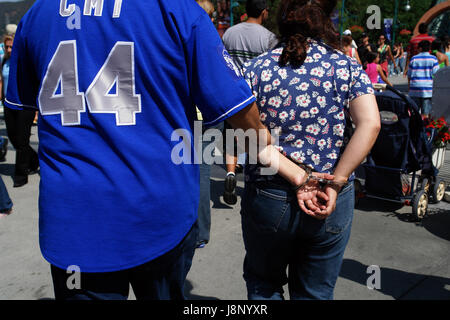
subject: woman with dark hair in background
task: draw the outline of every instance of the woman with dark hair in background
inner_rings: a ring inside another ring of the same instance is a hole
[[[450,60],[450,36],[444,36],[443,40],[443,44],[445,53],[448,57]]]
[[[350,57],[351,57],[357,60],[359,64],[362,64],[359,55],[357,51],[352,45],[353,39],[349,36],[343,36],[342,39],[342,48],[344,53]]]
[[[396,73],[400,74],[404,73],[403,72],[405,60],[405,51],[403,47],[403,43],[402,42],[398,42],[396,46],[397,48],[396,54],[394,57],[397,67],[396,71],[399,71]]]
[[[279,8],[278,25],[281,36],[280,46],[246,63],[244,74],[256,97],[262,122],[271,130],[279,133],[277,150],[307,171],[334,174],[333,182],[314,186],[302,185],[295,190],[278,174],[270,176],[262,174],[261,165],[247,165],[246,170],[246,183],[241,205],[243,235],[246,252],[244,264],[244,273],[249,299],[284,299],[282,287],[288,283],[290,299],[332,299],[335,285],[341,267],[344,251],[349,239],[354,205],[353,172],[366,156],[374,144],[380,128],[380,119],[373,89],[367,75],[358,63],[341,52],[339,40],[330,16],[336,5],[337,0],[310,1],[303,0],[282,0]],[[313,211],[299,206],[296,200],[296,192],[307,192],[311,188],[318,188],[328,195],[325,209]],[[350,141],[345,142],[346,116],[348,110],[356,127]]]
[[[392,86],[392,82],[391,84],[388,79],[385,75],[384,72],[379,64],[379,53],[377,52],[369,52],[366,57],[367,61],[366,72],[370,79],[372,83],[372,84],[381,83],[385,83],[391,86]]]
[[[441,68],[448,67],[449,65],[449,57],[445,54],[441,52],[443,48],[443,46],[441,40],[437,39],[435,41],[431,43],[431,53],[438,59],[439,67]]]
[[[30,145],[31,128],[35,117],[35,110],[15,110],[5,107],[4,110],[5,121],[8,137],[16,151],[15,171],[13,177],[14,183],[13,187],[20,187],[28,183],[28,174],[37,171],[39,167],[39,161],[37,153]],[[2,78],[0,91],[2,100],[3,101],[5,97],[7,88],[9,73],[9,63],[11,55],[14,37],[6,36],[4,41],[6,50],[2,65]]]
[[[380,35],[378,42],[378,51],[380,55],[380,64],[387,78],[389,75],[388,64],[388,60],[392,60],[391,61],[395,70],[397,67],[390,45],[386,43],[386,39],[384,35]]]

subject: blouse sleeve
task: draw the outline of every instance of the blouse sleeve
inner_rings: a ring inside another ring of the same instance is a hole
[[[363,95],[370,94],[374,94],[374,90],[370,79],[366,73],[363,69],[362,65],[354,61],[350,64],[351,76],[351,80],[349,94],[349,102]]]

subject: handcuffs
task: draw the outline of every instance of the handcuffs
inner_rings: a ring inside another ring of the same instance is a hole
[[[321,178],[317,177],[312,174],[313,172],[311,168],[303,164],[297,164],[306,172],[307,176],[306,180],[301,184],[297,186],[293,187],[294,191],[296,192],[300,189],[307,185],[311,180],[317,181],[322,188],[328,185],[332,186],[336,186],[342,188],[348,184],[348,181],[344,182],[338,182],[331,180]]]

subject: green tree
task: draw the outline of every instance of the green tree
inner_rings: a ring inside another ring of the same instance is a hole
[[[366,31],[372,42],[375,42],[379,35],[385,31],[382,29],[368,30],[367,27],[367,20],[370,15],[366,13],[369,6],[374,4],[379,6],[381,10],[381,25],[383,29],[383,24],[384,18],[394,18],[395,10],[395,1],[391,0],[377,0],[375,4],[373,0],[345,0],[345,13],[343,21],[344,30],[356,25],[362,26]],[[411,7],[409,11],[405,11],[406,0],[399,0],[399,6],[396,33],[396,38],[399,39],[399,32],[403,29],[407,29],[413,31],[417,23],[424,13],[436,2],[432,0],[408,0]],[[340,0],[338,4],[339,9],[341,9],[343,1]]]
[[[343,30],[348,29],[354,26],[362,26],[368,34],[372,42],[376,41],[383,30],[368,30],[366,24],[370,15],[366,13],[369,6],[374,4],[379,6],[381,10],[381,26],[385,18],[394,18],[395,8],[395,1],[391,0],[345,0],[345,13],[343,23]],[[411,7],[410,11],[405,11],[406,0],[399,0],[398,21],[396,31],[396,38],[399,38],[399,32],[403,29],[413,30],[416,24],[424,13],[437,1],[433,0],[408,0]],[[269,19],[265,22],[265,26],[274,33],[278,34],[276,19],[280,0],[269,0]],[[233,10],[236,23],[240,21],[240,17],[245,11],[245,1],[239,1],[241,5]],[[337,6],[340,12],[343,1],[339,0]],[[399,39],[404,39],[404,36]]]

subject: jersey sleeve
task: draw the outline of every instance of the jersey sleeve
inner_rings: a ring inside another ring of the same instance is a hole
[[[374,94],[374,90],[370,79],[367,74],[363,69],[362,65],[356,62],[353,58],[350,64],[351,80],[349,94],[349,102],[363,95],[370,94]]]
[[[38,83],[37,78],[33,64],[27,48],[25,33],[22,27],[22,22],[20,22],[14,40],[12,52],[10,60],[10,71],[8,81],[8,87],[6,93],[5,106],[14,109],[20,109],[28,108],[37,109],[36,103],[38,92]]]
[[[193,28],[190,38],[185,43],[188,57],[191,89],[194,102],[201,111],[205,125],[213,125],[222,121],[238,112],[256,100],[255,99],[247,83],[244,79],[239,68],[234,61],[225,48],[216,30],[206,14],[200,17],[196,22]]]

